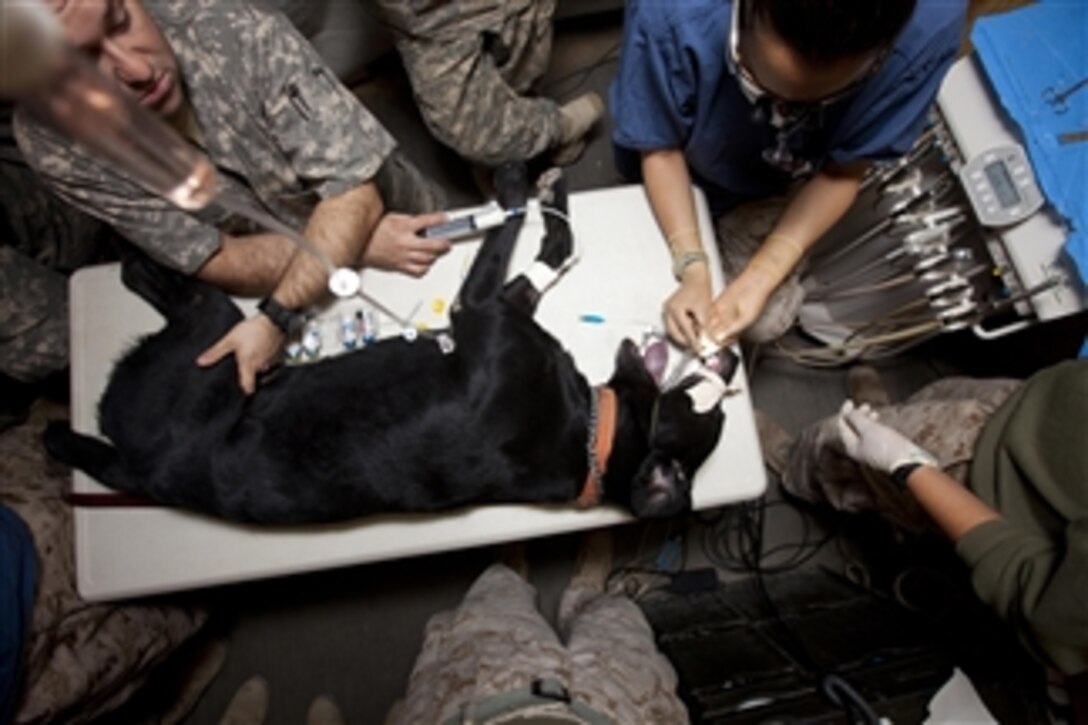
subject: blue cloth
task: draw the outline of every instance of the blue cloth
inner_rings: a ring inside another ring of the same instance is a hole
[[[12,720],[18,694],[20,668],[23,658],[23,650],[31,620],[35,586],[36,562],[32,538],[24,523],[12,510],[0,503],[0,723],[7,723]]]
[[[1059,142],[1060,134],[1088,131],[1088,86],[1067,97],[1064,111],[1047,100],[1051,91],[1059,93],[1088,77],[1088,5],[1082,0],[1047,0],[1011,12],[979,19],[971,34],[980,62],[1007,112],[1020,128],[1038,181],[1048,200],[1071,225],[1065,247],[1076,263],[1082,280],[1088,281],[1088,140],[1064,145]]]
[[[713,212],[720,213],[742,201],[782,193],[795,175],[766,163],[762,152],[777,146],[777,133],[766,113],[759,113],[740,89],[726,62],[732,3],[721,0],[629,0],[619,70],[610,91],[617,165],[626,178],[637,181],[640,151],[683,148],[694,181],[706,191]],[[861,86],[858,92],[825,108],[813,107],[789,134],[788,145],[794,158],[809,161],[816,171],[827,161],[886,160],[901,156],[909,150],[926,124],[926,113],[958,48],[966,14],[966,3],[958,0],[921,0],[879,72]]]

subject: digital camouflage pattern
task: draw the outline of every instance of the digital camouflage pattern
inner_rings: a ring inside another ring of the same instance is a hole
[[[472,715],[494,707],[496,700],[530,688],[536,679],[557,683],[577,702],[603,717],[581,718],[561,702],[531,705],[515,710],[529,722],[532,716],[575,723],[657,723],[679,725],[690,722],[685,707],[676,694],[677,676],[669,661],[657,650],[652,629],[636,604],[625,597],[608,594],[587,586],[571,586],[564,592],[558,609],[558,635],[535,607],[536,590],[510,568],[498,563],[488,568],[472,586],[457,609],[436,614],[428,621],[421,653],[415,662],[405,698],[386,718],[389,725],[460,722],[522,722],[507,708],[505,717],[486,718]]]
[[[0,111],[0,373],[30,384],[68,365],[67,276],[77,268],[101,260],[111,252],[113,232],[105,225],[60,201],[40,181],[35,173],[24,163],[11,135],[11,106],[1,106]]]
[[[845,453],[837,426],[837,416],[831,416],[803,430],[794,448],[782,482],[787,491],[799,498],[851,513],[875,511],[903,531],[917,534],[931,530],[931,520],[909,492],[894,485],[888,475],[860,465]],[[916,392],[903,403],[877,407],[881,422],[898,431],[935,456],[944,472],[959,483],[965,483],[979,436],[994,413],[1022,383],[1018,380],[1001,378],[979,380],[960,376],[936,381]]]
[[[525,95],[546,70],[550,58],[555,0],[377,0],[377,4],[395,33],[395,43],[409,77],[417,105],[429,130],[437,139],[471,161],[494,167],[504,162],[529,160],[556,145],[559,138],[559,111],[556,103],[550,99]]]
[[[221,172],[221,183],[228,193],[255,201],[291,226],[302,228],[317,203],[375,178],[394,150],[395,140],[327,68],[308,42],[277,12],[256,8],[241,0],[195,0],[183,3],[149,0],[145,4],[174,51],[202,136],[205,151]],[[16,136],[25,156],[62,198],[111,225],[156,260],[180,271],[193,274],[219,247],[219,232],[238,234],[256,231],[248,222],[211,207],[190,216],[68,145],[54,134],[16,114]],[[387,208],[409,212],[433,208],[442,201],[432,190],[399,182],[397,198],[386,199]],[[398,159],[387,175],[413,173],[418,181],[423,178],[404,158]]]

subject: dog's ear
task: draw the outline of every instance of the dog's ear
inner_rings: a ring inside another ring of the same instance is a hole
[[[630,507],[633,513],[641,519],[665,518],[691,510],[691,481],[678,462],[656,455],[652,455],[643,462],[632,484]]]

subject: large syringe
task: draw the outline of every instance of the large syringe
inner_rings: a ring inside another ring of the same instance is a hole
[[[82,54],[68,44],[56,15],[40,0],[0,0],[0,97],[15,99],[39,122],[71,140],[153,194],[161,196],[185,211],[196,211],[215,203],[230,211],[244,215],[276,233],[286,235],[320,262],[326,271],[330,292],[341,298],[358,294],[395,319],[399,318],[361,292],[358,271],[335,265],[326,253],[296,231],[271,216],[226,195],[221,195],[216,169],[205,156],[164,121],[129,97],[116,83],[100,74]]]

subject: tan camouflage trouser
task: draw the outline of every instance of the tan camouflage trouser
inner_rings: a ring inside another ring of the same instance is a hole
[[[641,612],[632,601],[586,588],[567,589],[560,604],[559,626],[566,638],[566,646],[535,608],[535,589],[509,568],[496,563],[479,577],[456,610],[439,613],[428,622],[423,648],[415,664],[402,708],[391,713],[389,723],[442,723],[467,705],[502,693],[531,688],[533,681],[547,679],[560,683],[573,699],[618,723],[688,723],[686,709],[675,693],[677,681],[672,665],[656,650],[653,633]]]
[[[789,492],[804,499],[847,512],[875,511],[904,531],[920,534],[930,528],[929,519],[910,493],[897,488],[886,475],[859,465],[845,455],[834,416],[805,428],[794,447],[782,483]],[[933,383],[913,395],[904,403],[877,408],[881,421],[903,434],[936,457],[945,473],[961,483],[966,481],[978,437],[994,412],[1022,382],[1010,379],[979,380],[967,378],[950,378]]]
[[[787,199],[783,197],[775,197],[742,204],[720,216],[715,222],[717,241],[726,283],[738,276],[775,226],[786,207]],[[751,342],[768,342],[781,337],[792,325],[803,301],[803,292],[800,282],[801,263],[771,295],[759,319],[741,336]]]
[[[160,662],[199,630],[208,617],[205,610],[163,598],[143,602],[91,603],[84,601],[76,590],[73,519],[71,506],[63,499],[71,482],[71,470],[49,459],[40,438],[47,421],[67,417],[67,409],[55,403],[39,399],[25,424],[0,432],[0,500],[22,517],[33,537],[37,557],[38,573],[32,624],[22,665],[23,679],[15,723],[86,723],[122,704],[137,691]]]
[[[397,48],[410,79],[416,102],[430,133],[466,159],[493,167],[508,161],[526,161],[554,146],[559,134],[558,107],[553,100],[525,95],[547,68],[550,56],[555,0],[378,0],[378,5],[395,32]]]

